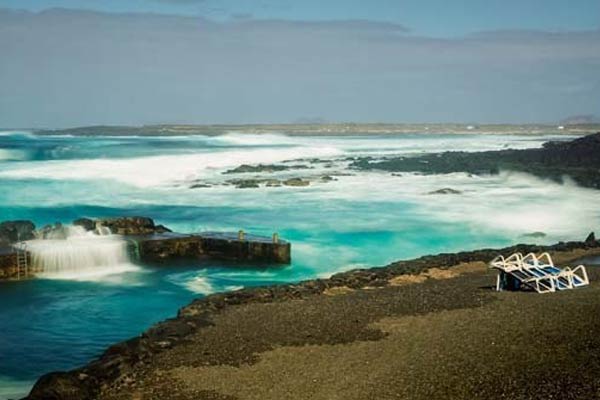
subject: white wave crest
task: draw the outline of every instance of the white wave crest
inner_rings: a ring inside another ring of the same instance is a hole
[[[272,163],[305,157],[329,157],[341,154],[338,149],[327,147],[295,147],[283,149],[262,149],[223,151],[185,155],[172,155],[119,159],[74,160],[38,162],[34,165],[24,163],[0,172],[0,177],[9,178],[26,178],[60,180],[113,180],[138,187],[155,187],[179,181],[196,179],[209,177],[222,170],[243,164]]]

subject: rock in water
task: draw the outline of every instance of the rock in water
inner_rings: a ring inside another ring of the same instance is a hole
[[[458,190],[450,188],[444,188],[437,190],[427,193],[430,195],[434,195],[441,194],[445,195],[450,194],[461,194],[462,192]]]
[[[50,373],[43,376],[37,381],[27,398],[33,400],[75,400],[96,398],[96,395],[86,383],[79,379],[73,374],[65,372],[58,372],[56,373]]]
[[[53,225],[47,225],[40,229],[35,232],[35,236],[39,239],[43,239],[64,240],[69,236],[69,232],[68,228],[64,227],[61,222],[57,222]]]
[[[83,227],[86,231],[90,231],[94,230],[96,225],[94,221],[90,219],[86,218],[81,218],[74,220],[72,224],[75,226],[79,226]]]
[[[102,226],[110,229],[113,234],[126,235],[140,235],[156,233],[157,229],[154,222],[151,218],[135,216],[137,217],[129,217],[107,218],[97,220],[96,225]]]
[[[592,244],[596,242],[595,233],[593,232],[591,232],[587,237],[585,240],[585,243],[588,244]]]
[[[21,220],[15,221],[7,221],[0,223],[0,245],[7,245],[18,242],[18,241],[35,239],[34,238],[35,225],[31,221]]]
[[[536,238],[543,238],[547,236],[546,233],[537,231],[536,232],[528,233],[523,235],[523,237]]]
[[[287,186],[300,187],[305,186],[309,186],[310,182],[301,178],[292,178],[284,181],[283,184]]]
[[[155,233],[166,233],[173,232],[172,230],[163,225],[157,225],[155,228]]]

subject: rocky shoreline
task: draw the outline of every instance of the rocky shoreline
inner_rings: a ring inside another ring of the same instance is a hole
[[[334,275],[328,279],[316,279],[293,284],[248,289],[227,293],[214,294],[195,301],[179,310],[177,317],[157,324],[139,336],[112,346],[96,360],[83,367],[67,372],[56,372],[45,375],[38,380],[27,399],[85,399],[101,397],[105,392],[114,393],[136,385],[136,370],[149,364],[164,351],[175,349],[186,343],[188,337],[214,325],[216,318],[225,311],[254,304],[276,304],[293,300],[306,300],[337,291],[376,288],[386,288],[402,277],[409,277],[432,269],[447,270],[466,263],[486,263],[499,254],[507,255],[516,251],[525,253],[547,251],[559,254],[570,254],[571,258],[600,253],[600,243],[591,234],[586,241],[561,243],[550,246],[518,245],[500,249],[489,249],[421,257],[413,260],[396,262],[384,267],[355,270]],[[206,398],[222,398],[206,396]]]
[[[567,142],[546,142],[541,149],[531,149],[517,150],[511,149],[496,151],[472,152],[451,152],[437,153],[411,157],[393,157],[381,160],[368,158],[355,159],[349,167],[360,170],[371,170],[386,171],[395,173],[410,172],[418,172],[426,174],[444,174],[458,172],[464,172],[472,174],[496,174],[503,170],[516,171],[532,174],[542,178],[562,183],[566,175],[581,186],[600,189],[600,132]]]

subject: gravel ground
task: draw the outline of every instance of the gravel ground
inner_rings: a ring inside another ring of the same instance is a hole
[[[262,304],[256,303],[229,307],[214,317],[214,325],[200,329],[172,348],[158,353],[149,363],[140,363],[125,381],[102,391],[102,399],[210,399],[215,400],[286,399],[592,399],[600,397],[600,283],[594,283],[589,288],[544,295],[520,292],[495,293],[492,289],[495,275],[481,266],[461,269],[461,274],[431,275],[426,278],[378,288],[346,289],[304,299]],[[600,278],[600,268],[589,267],[590,279],[597,282]]]

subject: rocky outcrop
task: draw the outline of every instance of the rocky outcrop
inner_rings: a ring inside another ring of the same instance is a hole
[[[16,242],[26,240],[30,240],[34,238],[35,225],[33,222],[25,220],[19,220],[15,221],[7,221],[0,223],[0,246],[6,246]]]
[[[585,243],[588,244],[592,244],[596,242],[595,232],[591,232],[585,240]]]
[[[289,300],[298,300],[321,294],[329,289],[342,287],[352,289],[387,286],[393,278],[403,275],[420,273],[432,268],[447,269],[462,263],[481,262],[489,262],[500,253],[506,256],[518,251],[523,253],[551,251],[562,252],[581,250],[600,252],[600,241],[559,243],[552,246],[518,245],[497,250],[489,249],[421,257],[414,260],[395,262],[385,267],[355,270],[337,274],[328,279],[316,279],[293,284],[245,289],[232,292],[215,294],[196,300],[180,310],[177,317],[157,324],[152,327],[140,336],[112,346],[98,359],[84,367],[68,372],[50,373],[39,379],[28,398],[32,400],[45,399],[73,399],[76,394],[85,394],[85,398],[97,397],[103,385],[115,387],[131,378],[128,375],[135,364],[151,362],[152,357],[166,348],[172,348],[198,330],[213,324],[213,317],[228,307],[252,303],[270,303]]]
[[[352,168],[364,170],[380,170],[394,172],[419,172],[427,174],[441,174],[459,172],[463,172],[475,174],[496,174],[503,170],[520,171],[559,182],[563,181],[564,176],[568,176],[583,187],[600,188],[600,132],[567,142],[547,142],[539,149],[509,150],[478,152],[449,152],[429,154],[421,156],[410,156],[388,158],[381,160],[374,160],[370,158],[355,159],[351,164]]]
[[[79,226],[83,228],[87,231],[93,231],[96,227],[96,223],[94,220],[87,218],[80,218],[75,220],[71,223],[75,226]]]
[[[46,375],[41,378],[29,394],[29,398],[33,399],[56,400],[76,400],[91,399],[95,397],[95,391],[89,384],[89,382],[85,382],[86,374],[81,374],[75,375],[68,373],[56,373]]]
[[[440,195],[457,194],[461,194],[462,192],[458,190],[450,188],[443,188],[427,193],[430,195],[437,195],[442,194]]]
[[[301,178],[292,178],[284,181],[283,183],[285,186],[300,187],[309,186],[310,182]]]
[[[543,232],[537,231],[535,232],[527,233],[522,235],[523,237],[532,238],[543,238],[547,236],[547,234]]]
[[[126,235],[145,235],[158,233],[171,232],[169,229],[161,225],[156,226],[153,220],[147,217],[133,216],[135,217],[128,217],[106,218],[96,220],[95,225],[96,228],[101,227],[107,227],[113,234]]]
[[[292,165],[263,164],[253,165],[244,164],[233,169],[225,171],[224,174],[252,173],[270,173],[286,171],[294,169],[309,169],[310,167],[302,164]]]
[[[18,273],[17,268],[17,260],[16,253],[12,252],[12,249],[5,248],[5,249],[0,248],[0,281],[12,279],[16,277]]]
[[[312,179],[320,179],[321,182],[326,183],[335,180],[333,177],[327,175],[320,177],[297,177],[280,180],[281,179],[261,179],[257,178],[251,179],[236,179],[228,180],[227,184],[233,185],[237,188],[241,189],[256,188],[260,188],[262,184],[266,187],[279,187],[283,186],[294,187],[305,187],[310,185]]]

